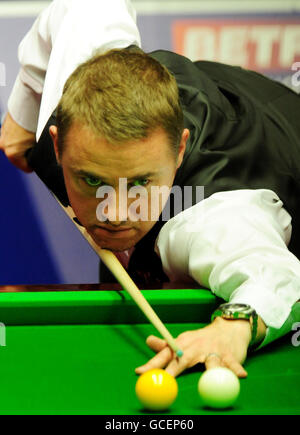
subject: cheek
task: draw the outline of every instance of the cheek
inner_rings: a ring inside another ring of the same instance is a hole
[[[168,199],[171,187],[166,185],[158,186],[152,185],[149,189],[142,194],[134,194],[132,191],[130,198],[132,198],[128,200],[128,217],[130,221],[134,222],[138,222],[139,227],[142,228],[151,227],[151,223],[155,223],[158,219]]]
[[[168,179],[165,184],[160,185],[158,186],[154,186],[151,190],[151,194],[149,200],[149,208],[151,215],[150,214],[152,222],[153,221],[157,221],[161,213],[168,201],[170,194],[172,190],[172,183],[170,183],[170,179]]]
[[[90,223],[95,221],[96,217],[96,210],[98,202],[99,202],[96,197],[88,197],[84,195],[76,189],[76,185],[73,184],[68,177],[65,177],[65,183],[70,203],[73,210],[80,222],[85,226],[89,225]]]
[[[92,200],[84,198],[75,194],[69,196],[71,206],[80,222],[85,226],[94,225],[97,221],[96,211],[98,203],[99,202],[95,199]]]

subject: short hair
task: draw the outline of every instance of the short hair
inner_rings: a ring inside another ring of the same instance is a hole
[[[115,144],[127,142],[131,140],[141,140],[147,137],[157,129],[162,128],[166,133],[173,151],[177,157],[184,125],[183,114],[179,96],[178,86],[175,78],[165,66],[135,46],[127,49],[115,49],[103,54],[97,54],[77,68],[69,78],[64,87],[63,94],[58,106],[57,113],[58,141],[59,154],[62,155],[64,147],[64,140],[70,128],[74,122],[78,122],[105,139],[109,143]]]

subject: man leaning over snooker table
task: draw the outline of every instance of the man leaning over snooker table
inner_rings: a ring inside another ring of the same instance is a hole
[[[62,16],[53,3],[50,12],[44,12],[22,43],[23,64],[9,103],[9,112],[2,128],[0,146],[12,163],[27,173],[34,169],[65,206],[70,203],[78,219],[99,246],[114,251],[139,286],[149,285],[164,281],[193,280],[206,287],[237,310],[234,304],[245,304],[251,315],[250,320],[229,320],[219,315],[204,329],[184,332],[176,339],[185,356],[176,361],[164,340],[154,336],[148,337],[147,343],[156,353],[155,357],[135,372],[142,373],[152,367],[165,368],[175,376],[200,362],[208,368],[221,365],[227,366],[240,377],[248,376],[243,367],[249,348],[263,346],[291,331],[293,323],[299,321],[300,277],[299,206],[300,128],[298,119],[300,106],[300,97],[287,88],[253,72],[211,62],[193,62],[172,52],[160,51],[147,55],[138,46],[132,15],[124,15],[133,29],[123,44],[115,43],[108,48],[121,48],[95,55],[71,71],[58,107],[41,133],[36,134],[27,112],[21,121],[16,102],[21,95],[28,102],[39,91],[31,85],[29,59],[26,64],[26,45],[32,50],[43,25],[50,13],[58,18]],[[151,204],[151,186],[205,186],[205,200],[198,203],[193,197],[193,215],[180,214],[165,223],[161,218],[164,203],[156,212],[155,218],[136,221],[120,216],[125,211],[118,207],[122,200],[119,185],[120,178],[128,179],[128,187],[143,186],[149,193],[147,200]],[[115,217],[102,221],[95,213],[100,202],[95,193],[102,186],[112,186],[116,191]],[[91,0],[88,24],[92,26],[93,8],[100,8]],[[47,73],[53,76],[51,57],[57,47],[53,45]],[[40,109],[40,119],[46,115],[43,103]],[[45,95],[51,87],[48,82],[43,91]],[[124,8],[125,2],[117,0]]]

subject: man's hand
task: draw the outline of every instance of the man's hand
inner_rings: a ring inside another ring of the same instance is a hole
[[[13,119],[9,113],[6,117],[1,129],[0,144],[0,148],[5,154],[9,161],[18,168],[27,173],[33,172],[32,170],[28,165],[25,156],[26,151],[31,148],[35,145],[35,133],[30,132],[26,130],[16,123]]]
[[[242,378],[247,377],[247,373],[244,369],[242,365],[246,360],[248,348],[251,341],[251,329],[250,322],[243,320],[226,320],[218,317],[208,326],[202,329],[184,332],[176,340],[179,347],[184,353],[183,357],[179,358],[174,358],[174,354],[165,341],[157,337],[153,336],[148,337],[147,345],[158,354],[146,364],[136,369],[136,374],[141,374],[150,369],[155,368],[165,368],[172,376],[177,376],[185,370],[194,366],[199,363],[204,363],[207,369],[220,366],[229,367],[238,377]]]

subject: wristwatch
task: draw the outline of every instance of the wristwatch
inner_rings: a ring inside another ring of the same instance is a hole
[[[242,319],[250,321],[251,328],[252,332],[252,336],[250,344],[250,348],[255,342],[257,337],[258,323],[258,315],[254,309],[250,306],[245,304],[234,304],[226,303],[219,306],[219,307],[212,315],[211,322],[217,317],[221,317],[225,319],[232,320],[237,320]]]

